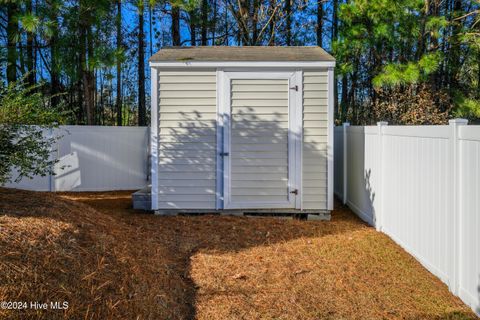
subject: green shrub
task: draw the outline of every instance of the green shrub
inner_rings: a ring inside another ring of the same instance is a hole
[[[41,92],[41,85],[31,86],[26,86],[23,80],[0,87],[0,185],[13,181],[18,182],[25,177],[31,178],[36,175],[45,176],[49,174],[53,174],[52,170],[56,160],[51,158],[52,147],[59,138],[51,135],[51,131],[62,122],[63,114],[59,111],[50,107],[49,102]],[[15,175],[13,177],[12,168]]]

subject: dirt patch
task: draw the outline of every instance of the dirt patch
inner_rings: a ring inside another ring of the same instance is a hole
[[[131,319],[273,319],[363,319],[367,318],[428,319],[471,319],[476,317],[461,301],[449,293],[447,287],[386,236],[365,225],[344,207],[338,206],[330,222],[311,222],[270,218],[251,218],[212,216],[157,217],[132,210],[130,192],[50,194],[6,189],[0,189],[0,300],[23,301],[69,301],[69,308],[63,311],[36,311],[31,309],[20,311],[0,310],[0,316],[16,319],[34,318]]]

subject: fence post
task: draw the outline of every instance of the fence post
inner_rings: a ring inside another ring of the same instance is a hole
[[[383,214],[384,210],[383,209],[384,197],[383,180],[385,175],[384,172],[384,168],[385,166],[383,154],[384,154],[383,149],[383,127],[388,125],[388,122],[382,121],[377,122],[377,137],[378,157],[377,161],[379,166],[378,179],[377,181],[378,185],[376,189],[379,190],[378,204],[377,204],[375,212],[375,227],[377,231],[381,231],[383,228]]]
[[[56,171],[55,164],[53,164],[49,167],[51,171],[48,176],[49,180],[49,192],[54,192],[56,191],[55,180],[55,175]],[[49,159],[52,160],[58,160],[59,158],[59,142],[57,139],[55,142],[56,148],[54,151],[52,145],[50,148],[50,152]],[[54,137],[55,135],[55,131],[54,127],[49,129],[48,138],[50,139]]]
[[[347,153],[348,149],[347,144],[348,146],[347,135],[347,130],[350,125],[350,123],[346,122],[344,123],[343,124],[343,200],[342,198],[344,206],[347,202],[347,186],[348,180],[347,161],[348,157]]]
[[[146,180],[147,182],[151,182],[151,137],[151,128],[152,127],[148,126],[146,128],[146,138],[147,142],[146,155]]]
[[[459,190],[460,168],[461,163],[459,149],[459,126],[466,125],[468,124],[468,120],[464,119],[449,119],[450,133],[450,162],[451,166],[450,175],[451,194],[452,222],[453,241],[451,249],[451,257],[450,261],[452,262],[449,286],[450,291],[457,295],[459,294],[460,262],[460,236],[461,232],[460,215],[462,214],[460,211]]]

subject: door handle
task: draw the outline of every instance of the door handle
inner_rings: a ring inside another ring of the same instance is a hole
[[[225,156],[229,156],[229,153],[227,152],[222,152],[221,151],[220,156],[224,157]]]
[[[298,195],[298,189],[295,189],[289,192],[292,194]]]

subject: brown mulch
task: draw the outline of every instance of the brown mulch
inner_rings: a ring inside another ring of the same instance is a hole
[[[475,315],[436,278],[389,238],[364,224],[345,207],[337,206],[330,222],[312,222],[271,218],[247,218],[204,215],[199,216],[158,217],[131,209],[130,192],[77,193],[51,194],[0,188],[0,301],[68,302],[68,310],[0,310],[0,318],[17,319],[327,319],[474,319]]]

